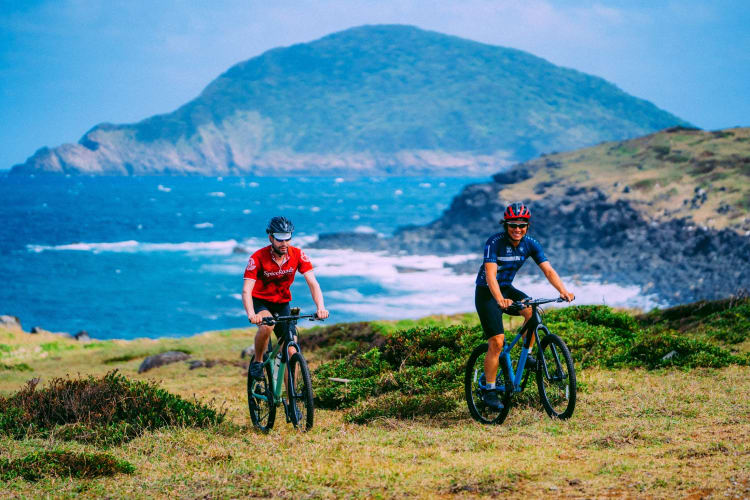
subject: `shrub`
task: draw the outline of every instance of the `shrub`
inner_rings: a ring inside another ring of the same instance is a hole
[[[606,306],[589,306],[569,307],[552,311],[545,316],[545,322],[550,331],[562,337],[570,349],[575,361],[579,366],[584,367],[606,364],[611,357],[623,354],[632,344],[637,335],[638,329],[638,324],[632,316],[624,312],[615,311]]]
[[[673,329],[683,332],[704,335],[724,343],[733,344],[741,343],[750,337],[750,297],[740,296],[714,301],[702,301],[690,304],[677,306],[663,310],[656,310],[638,318],[642,325],[663,329]]]
[[[318,407],[346,410],[346,421],[362,423],[378,418],[409,418],[419,415],[432,415],[449,411],[459,405],[465,364],[472,349],[484,340],[480,326],[422,326],[386,333],[382,345],[365,353],[353,354],[346,358],[324,363],[314,372],[314,385]],[[702,339],[691,338],[688,334],[668,329],[662,319],[674,316],[671,311],[664,311],[661,319],[656,319],[655,313],[637,319],[627,312],[616,311],[606,306],[573,306],[550,311],[545,317],[545,323],[552,332],[562,337],[567,344],[578,367],[599,366],[607,368],[622,367],[644,367],[650,369],[666,367],[722,367],[731,364],[750,364],[750,355],[736,356],[728,350]],[[700,312],[700,321],[693,321],[690,332],[695,333],[695,328],[712,338],[720,332],[747,332],[748,304],[746,300],[732,305],[709,303],[689,309]],[[682,321],[685,315],[678,314],[673,317]],[[530,398],[535,393],[527,388],[526,393]]]
[[[364,400],[346,412],[344,420],[348,422],[363,424],[379,418],[392,418],[405,419],[428,415],[433,416],[454,410],[459,405],[459,400],[456,394],[431,392],[427,394],[407,395],[395,392],[391,392],[377,398]]]
[[[0,363],[0,371],[6,370],[9,371],[33,371],[29,365],[25,363],[19,363],[10,365],[2,363]]]
[[[110,476],[120,473],[132,474],[135,470],[134,466],[126,461],[120,460],[107,453],[79,453],[61,450],[51,450],[32,453],[20,459],[12,459],[0,458],[0,480],[7,481],[20,477],[28,481],[36,481],[45,476],[82,478],[94,478],[104,476]]]
[[[225,413],[219,412],[210,405],[187,401],[158,387],[154,382],[131,381],[114,371],[100,378],[52,379],[46,388],[37,390],[38,379],[32,379],[22,390],[7,398],[0,397],[0,432],[20,440],[28,435],[50,436],[106,444],[118,444],[133,438],[148,430],[177,425],[204,427],[222,422]]]
[[[620,364],[635,366],[641,366],[651,369],[663,367],[674,366],[690,368],[695,367],[708,367],[717,368],[727,366],[731,364],[747,364],[747,359],[733,355],[727,350],[700,340],[688,338],[675,332],[651,332],[636,343],[622,357],[614,356],[611,360],[612,364]]]
[[[444,327],[435,326],[417,327],[386,334],[383,344],[380,348],[374,348],[363,354],[354,354],[344,359],[323,363],[314,373],[314,382],[317,406],[324,408],[345,409],[356,405],[351,414],[351,421],[363,422],[370,418],[405,415],[410,414],[412,407],[437,401],[443,401],[446,394],[459,388],[462,383],[464,365],[472,348],[482,340],[480,327],[459,326]],[[368,406],[370,400],[385,401],[385,406],[394,406],[389,410]],[[441,403],[442,407],[455,406],[455,396],[450,396],[454,401],[451,406]]]

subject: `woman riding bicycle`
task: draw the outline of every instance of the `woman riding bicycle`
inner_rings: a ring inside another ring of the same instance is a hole
[[[566,289],[559,276],[547,260],[540,244],[534,239],[526,235],[531,217],[529,209],[521,202],[514,202],[507,206],[504,213],[504,218],[500,223],[504,225],[504,230],[493,235],[487,240],[484,249],[484,262],[479,271],[476,279],[475,304],[488,346],[484,367],[486,382],[489,389],[494,389],[499,363],[499,356],[503,348],[504,340],[503,313],[523,316],[526,322],[530,318],[531,309],[527,307],[518,312],[506,310],[515,301],[525,300],[529,296],[512,286],[512,282],[517,272],[528,257],[532,257],[553,287],[557,289],[562,299],[569,301],[574,300],[574,294]],[[489,407],[499,410],[504,408],[495,390],[488,390],[483,399]],[[533,365],[533,360],[529,358],[527,365]],[[533,335],[530,340],[529,349],[533,344]]]

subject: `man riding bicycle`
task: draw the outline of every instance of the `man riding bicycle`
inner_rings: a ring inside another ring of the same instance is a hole
[[[514,302],[529,298],[525,293],[512,286],[512,282],[517,272],[528,257],[532,257],[553,287],[557,289],[563,299],[571,302],[575,295],[567,290],[556,272],[546,258],[539,242],[526,235],[531,217],[529,209],[521,202],[514,202],[507,206],[502,223],[505,230],[495,234],[487,240],[484,250],[484,262],[479,271],[476,279],[475,304],[485,337],[488,341],[488,349],[484,365],[485,378],[489,389],[485,394],[484,401],[489,407],[500,410],[503,406],[495,390],[495,382],[499,365],[499,358],[504,342],[504,329],[501,314],[522,315],[527,322],[531,315],[531,308],[527,307],[518,312],[507,310]],[[534,366],[535,360],[529,356],[527,364],[530,368]],[[529,344],[529,350],[534,344],[533,334],[530,339],[525,339]]]
[[[273,327],[261,324],[264,318],[276,314],[284,316],[291,313],[289,304],[291,300],[290,287],[298,270],[307,283],[317,309],[316,313],[319,319],[326,319],[329,314],[325,307],[321,289],[313,273],[313,266],[305,253],[300,249],[289,244],[295,227],[291,221],[283,217],[278,216],[271,219],[266,230],[271,244],[253,253],[244,272],[244,281],[242,295],[243,304],[250,322],[259,325],[255,340],[255,354],[249,368],[251,376],[257,379],[263,379],[263,368],[262,357],[267,347],[271,331],[275,331],[277,338],[282,339],[286,332],[282,329],[289,328],[289,323],[280,323]]]

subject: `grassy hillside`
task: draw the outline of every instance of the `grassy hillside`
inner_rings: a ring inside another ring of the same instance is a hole
[[[712,132],[681,128],[672,129],[626,141],[610,142],[582,150],[545,156],[517,167],[529,170],[534,176],[517,183],[512,183],[499,193],[505,199],[537,200],[552,195],[561,195],[570,187],[598,187],[613,201],[626,200],[647,220],[662,221],[677,218],[688,218],[698,225],[718,229],[731,228],[743,234],[750,233],[750,128],[738,128]]]
[[[578,366],[579,400],[574,417],[566,422],[549,420],[534,397],[523,397],[500,429],[474,424],[460,399],[447,412],[404,419],[382,416],[364,425],[351,423],[349,410],[321,410],[316,413],[316,426],[302,436],[280,421],[267,436],[253,431],[247,416],[244,373],[238,353],[251,342],[252,330],[213,332],[182,339],[93,342],[85,345],[49,334],[31,335],[16,331],[0,331],[0,395],[15,395],[31,377],[40,377],[39,390],[46,390],[53,377],[79,374],[100,377],[115,368],[130,381],[157,379],[159,386],[189,402],[195,397],[227,415],[223,421],[204,428],[189,423],[146,430],[121,444],[102,443],[60,433],[43,437],[30,432],[19,439],[0,437],[0,496],[26,496],[143,498],[164,497],[309,496],[313,497],[478,496],[634,497],[743,496],[750,494],[750,405],[746,396],[750,391],[747,299],[637,315],[601,307],[570,307],[546,314],[550,324],[569,342]],[[474,314],[413,322],[334,325],[302,332],[309,341],[304,348],[316,374],[343,358],[353,365],[377,344],[386,359],[398,346],[415,347],[431,336],[470,338],[477,333]],[[642,358],[638,343],[653,338],[688,339],[698,356],[676,368],[647,359],[661,359],[660,352]],[[145,355],[174,349],[190,352],[193,359],[222,361],[209,368],[189,369],[185,362],[168,365],[140,375],[135,372]],[[418,374],[408,360],[391,370],[392,375]],[[437,348],[411,354],[442,356]],[[432,387],[446,379],[426,379],[425,384]],[[346,349],[330,339],[349,339]],[[22,466],[35,473],[21,476]],[[326,389],[315,385],[320,396]]]

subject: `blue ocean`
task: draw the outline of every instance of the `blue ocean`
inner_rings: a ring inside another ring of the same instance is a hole
[[[438,217],[466,184],[487,180],[483,178],[362,177],[358,178],[311,177],[307,178],[103,177],[16,177],[1,173],[0,178],[0,314],[18,315],[26,331],[35,325],[51,331],[86,332],[99,339],[180,336],[248,325],[241,301],[242,276],[249,254],[268,243],[264,232],[268,218],[281,214],[293,220],[297,228],[293,244],[303,248],[325,232],[378,233],[389,236],[398,226],[426,223]],[[312,249],[308,251],[334,322],[402,318],[473,310],[473,275],[453,275],[443,264],[472,256],[393,256],[378,252]],[[579,283],[579,298],[597,303],[605,296],[631,306],[639,291],[616,287],[605,291],[597,284]],[[313,305],[305,281],[299,277],[292,288],[293,303],[310,312]],[[548,294],[555,291],[532,277],[526,285]],[[478,255],[486,235],[478,235]],[[404,267],[416,272],[402,273]]]

